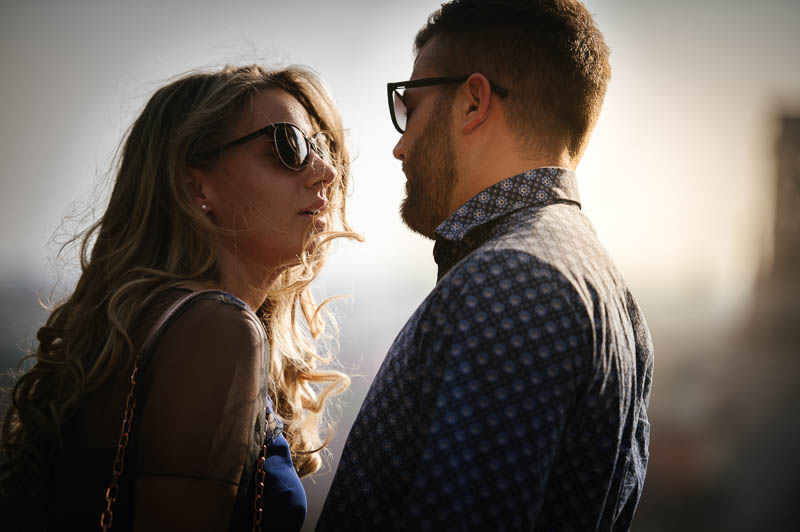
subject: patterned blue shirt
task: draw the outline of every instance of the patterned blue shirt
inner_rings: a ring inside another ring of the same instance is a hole
[[[374,381],[350,433],[316,530],[628,530],[643,487],[648,457],[649,427],[647,412],[653,366],[652,340],[640,310],[580,209],[574,172],[560,168],[538,168],[499,182],[469,200],[438,227],[434,255],[439,268],[439,281],[396,338]]]

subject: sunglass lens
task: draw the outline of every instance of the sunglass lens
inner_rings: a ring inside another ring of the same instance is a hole
[[[331,141],[327,134],[320,131],[312,136],[309,140],[312,150],[322,159],[327,162],[330,162],[331,156]]]
[[[281,124],[275,130],[274,135],[275,147],[278,155],[285,165],[291,169],[296,170],[300,169],[306,164],[309,156],[307,144],[305,138],[300,130],[291,124]]]
[[[393,108],[395,121],[397,126],[403,131],[405,131],[407,120],[407,110],[402,98],[401,94],[396,90],[393,94]]]

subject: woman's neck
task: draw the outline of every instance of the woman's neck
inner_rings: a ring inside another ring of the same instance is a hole
[[[277,279],[279,272],[275,270],[265,270],[262,265],[249,264],[241,257],[233,254],[227,248],[220,251],[220,280],[217,287],[230,293],[243,301],[254,311],[258,310],[265,302],[269,288]]]

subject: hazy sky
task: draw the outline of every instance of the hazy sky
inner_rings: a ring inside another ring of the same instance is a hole
[[[352,224],[368,238],[366,244],[340,246],[326,276],[352,293],[399,293],[414,302],[432,287],[435,271],[430,255],[431,243],[409,232],[396,214],[404,189],[404,176],[390,152],[397,138],[386,109],[385,82],[408,79],[412,66],[411,39],[430,11],[438,7],[438,1],[242,2],[124,2],[99,1],[0,2],[0,181],[1,276],[21,273],[48,280],[47,260],[57,249],[49,240],[65,214],[75,213],[95,199],[115,146],[152,91],[174,75],[195,68],[256,61],[277,65],[299,63],[311,66],[329,81],[343,114],[355,160],[350,213]],[[587,1],[611,47],[613,74],[604,111],[577,175],[584,207],[626,278],[647,306],[699,293],[716,310],[733,308],[747,292],[758,265],[760,246],[769,233],[773,172],[774,119],[782,106],[797,109],[800,81],[796,54],[800,47],[800,1],[619,1]]]

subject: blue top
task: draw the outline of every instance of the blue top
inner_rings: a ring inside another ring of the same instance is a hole
[[[263,442],[268,446],[264,465],[265,475],[263,517],[263,530],[299,531],[305,518],[307,501],[304,490],[292,463],[289,445],[282,433],[283,425],[274,413],[272,403],[266,389],[266,370],[269,362],[268,341],[251,344],[258,349],[264,348],[264,353],[254,353],[259,362],[256,366],[261,367],[263,384],[259,393],[262,398],[256,406],[256,419],[245,422],[256,430],[249,431],[251,441],[240,444],[246,453],[246,463],[240,478],[230,526],[230,530],[248,530],[252,529],[255,474]],[[105,508],[105,492],[110,480],[114,454],[110,449],[93,450],[69,449],[61,452],[56,458],[51,469],[51,480],[49,484],[48,510],[50,526],[60,530],[89,530],[98,528],[100,515]],[[139,416],[147,399],[147,389],[138,385],[149,362],[161,333],[172,325],[180,323],[179,317],[201,300],[213,302],[209,309],[203,310],[213,322],[222,302],[227,311],[233,308],[241,312],[259,335],[263,335],[263,328],[247,305],[230,294],[218,291],[205,291],[196,294],[177,309],[156,333],[153,348],[147,349],[140,361],[140,377],[137,381],[137,409],[132,428],[134,440],[142,420]],[[120,480],[119,498],[113,505],[114,516],[112,530],[132,530],[135,504],[135,480],[142,465],[135,449],[129,449],[125,456],[125,467]],[[265,419],[269,420],[269,430],[265,430]],[[189,292],[181,290],[180,296]]]
[[[105,507],[105,492],[109,482],[114,455],[110,450],[73,450],[59,454],[53,466],[48,503],[49,523],[58,530],[98,530],[100,516]],[[264,517],[262,530],[299,531],[304,521],[307,503],[305,492],[292,463],[288,444],[283,435],[279,433],[269,444],[264,468],[266,473],[264,492],[265,501],[263,511]],[[136,453],[128,453],[126,457],[126,468],[120,483],[120,495],[113,507],[114,517],[112,530],[133,530],[136,466]],[[253,500],[245,500],[243,506],[248,509],[239,516],[235,516],[230,530],[251,530]],[[235,521],[242,521],[243,526],[234,526]],[[257,463],[251,463],[252,472]]]
[[[351,431],[316,530],[628,530],[642,490],[648,459],[649,426],[647,415],[653,365],[653,346],[643,315],[580,209],[574,173],[562,168],[538,168],[501,181],[469,200],[437,228],[434,256],[439,267],[439,281],[396,338],[372,384]]]

